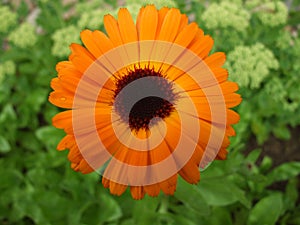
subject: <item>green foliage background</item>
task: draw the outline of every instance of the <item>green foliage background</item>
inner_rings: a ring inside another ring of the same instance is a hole
[[[131,225],[138,224],[215,225],[222,224],[229,225],[284,224],[293,225],[300,224],[299,184],[300,162],[287,162],[277,166],[272,165],[272,158],[266,156],[258,162],[261,153],[261,149],[251,149],[250,154],[245,154],[244,149],[249,149],[249,138],[254,135],[260,146],[272,135],[284,140],[291,139],[290,128],[300,126],[300,40],[299,36],[300,12],[300,0],[291,0],[286,2],[265,0],[203,1],[199,0],[153,1],[130,0],[122,2],[135,16],[143,3],[154,3],[159,7],[165,5],[178,7],[215,39],[214,51],[224,51],[228,54],[226,66],[230,73],[230,79],[239,83],[244,102],[236,109],[241,115],[241,122],[236,126],[237,136],[233,138],[228,160],[215,162],[207,169],[201,173],[201,182],[197,185],[189,185],[180,179],[175,196],[170,197],[161,195],[155,199],[147,197],[141,201],[133,201],[128,191],[121,197],[112,196],[102,186],[97,174],[83,175],[72,171],[67,160],[67,151],[59,152],[55,150],[58,142],[64,136],[63,132],[51,126],[51,119],[59,110],[47,101],[50,90],[49,84],[51,79],[56,76],[55,66],[58,61],[67,59],[69,52],[68,46],[73,42],[80,43],[79,34],[82,29],[103,29],[102,18],[106,13],[116,14],[118,6],[117,1],[103,0],[82,1],[78,0],[58,1],[60,0],[10,1],[1,0],[0,9],[0,41],[1,45],[0,64],[0,224],[36,224],[49,225],[82,224]],[[278,188],[274,188],[277,184],[283,184]]]

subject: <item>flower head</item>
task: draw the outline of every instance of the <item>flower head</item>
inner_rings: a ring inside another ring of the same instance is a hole
[[[8,29],[15,25],[17,21],[17,14],[11,11],[8,6],[0,6],[0,18],[1,24],[0,29],[0,33],[2,32],[4,33],[8,31]]]
[[[258,43],[250,47],[246,46],[240,46],[236,47],[233,51],[228,54],[228,71],[229,69],[231,79],[236,82],[242,87],[249,87],[253,89],[259,88],[264,79],[269,75],[270,69],[277,69],[279,66],[279,64],[272,52],[268,49],[261,43]]]
[[[252,8],[252,12],[256,14],[259,19],[262,23],[263,24],[270,27],[275,27],[279,25],[285,24],[287,21],[288,15],[288,11],[287,7],[284,2],[278,1],[267,1],[263,2],[259,1],[250,1],[246,2],[247,7]]]
[[[229,143],[228,136],[236,135],[231,125],[238,122],[240,116],[229,108],[240,104],[241,98],[235,91],[239,88],[236,83],[227,81],[227,71],[222,67],[226,56],[222,53],[209,54],[213,45],[213,39],[207,35],[194,23],[188,23],[188,18],[177,9],[164,7],[158,10],[152,4],[140,9],[135,25],[132,17],[126,7],[119,10],[117,19],[110,15],[104,16],[104,24],[107,35],[100,31],[85,30],[81,32],[81,39],[84,45],[72,44],[69,60],[57,64],[58,77],[52,80],[51,85],[54,90],[48,99],[55,105],[69,110],[57,114],[53,119],[53,125],[66,131],[66,135],[58,145],[59,150],[69,149],[68,157],[74,170],[89,173],[96,170],[102,170],[102,183],[112,194],[121,195],[129,185],[133,198],[140,199],[145,195],[156,196],[162,191],[169,196],[175,192],[178,174],[191,184],[197,183],[200,179],[199,167],[204,167],[214,159],[225,159]]]
[[[290,49],[293,45],[294,44],[293,42],[293,38],[291,32],[288,30],[282,30],[284,31],[280,32],[276,41],[276,47],[277,47],[282,50],[286,50],[290,51]]]
[[[80,29],[73,25],[70,26],[66,27],[55,31],[55,32],[52,36],[52,38],[54,42],[54,44],[52,48],[52,54],[55,56],[61,57],[66,56],[70,53],[69,47],[69,43],[76,42],[80,42],[79,35],[78,33]]]
[[[104,4],[104,1],[102,0],[91,0],[89,1],[79,2],[75,5],[75,9],[77,13],[81,15],[82,14],[87,12],[92,11],[98,8],[99,8],[99,6]]]
[[[16,66],[14,62],[10,60],[6,61],[0,64],[0,85],[1,83],[4,79],[6,75],[11,75],[15,74],[16,68]]]
[[[222,28],[230,28],[238,31],[242,31],[249,26],[250,15],[248,11],[244,9],[243,9],[241,5],[237,3],[224,1],[225,2],[217,3],[212,3],[202,15],[202,18],[206,25],[209,29]]]
[[[27,22],[24,22],[17,28],[13,31],[12,31],[8,37],[9,41],[10,41],[17,46],[21,48],[31,47],[32,46],[36,43],[37,39],[37,36],[35,31],[35,27],[31,24]]]
[[[164,7],[176,7],[177,5],[175,1],[173,0],[156,0],[155,3],[155,4],[158,9]],[[135,4],[144,5],[151,4],[154,2],[150,0],[126,0],[126,4],[128,5]]]
[[[97,10],[93,10],[90,12],[84,12],[81,16],[79,21],[78,22],[78,26],[82,29],[95,29],[99,28],[101,24],[100,25],[99,18],[102,18],[106,13],[104,10],[100,9],[95,9]]]

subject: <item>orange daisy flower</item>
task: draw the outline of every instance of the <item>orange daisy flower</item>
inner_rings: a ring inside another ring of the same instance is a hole
[[[102,183],[112,194],[121,195],[129,186],[133,199],[142,199],[144,195],[157,196],[161,191],[169,196],[175,192],[178,174],[189,183],[194,184],[200,181],[199,167],[203,168],[214,159],[225,159],[229,142],[228,137],[236,134],[231,125],[239,122],[239,115],[231,109],[242,101],[240,95],[235,93],[238,89],[237,83],[227,81],[228,75],[227,70],[221,67],[225,61],[225,54],[220,52],[209,55],[213,45],[213,39],[207,35],[194,23],[188,23],[188,18],[177,9],[164,7],[158,10],[151,4],[140,10],[135,24],[127,8],[120,8],[117,19],[108,14],[103,18],[106,32],[85,30],[81,32],[81,39],[84,45],[71,44],[71,54],[68,61],[60,62],[55,66],[59,76],[51,81],[51,86],[54,91],[50,94],[49,101],[60,108],[70,109],[56,115],[53,119],[53,125],[65,131],[66,135],[57,146],[58,150],[69,149],[68,157],[74,170],[86,173],[102,170]]]

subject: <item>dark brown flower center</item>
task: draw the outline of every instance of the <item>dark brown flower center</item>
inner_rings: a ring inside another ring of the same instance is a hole
[[[174,105],[176,98],[173,88],[173,84],[167,80],[165,75],[160,71],[156,71],[152,68],[146,67],[144,68],[136,67],[132,70],[128,70],[126,74],[124,74],[117,79],[115,92],[114,95],[114,108],[124,122],[128,122],[131,130],[136,132],[140,130],[140,129],[149,130],[149,126],[151,119],[154,125],[157,121],[152,118],[159,118],[163,119],[169,116],[175,110]],[[122,91],[125,87],[135,81],[140,81],[136,87],[131,88],[131,91]],[[143,96],[142,98],[135,101],[136,96]],[[138,80],[142,78],[146,78],[148,79]],[[152,94],[147,95],[147,93],[156,93]],[[133,104],[129,104],[129,102],[133,102]]]

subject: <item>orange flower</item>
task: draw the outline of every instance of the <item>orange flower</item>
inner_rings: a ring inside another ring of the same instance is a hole
[[[56,115],[53,119],[53,126],[64,130],[67,134],[58,145],[58,150],[69,149],[68,157],[74,170],[86,173],[98,170],[103,171],[102,183],[112,194],[121,195],[129,185],[133,199],[142,199],[146,193],[151,196],[157,196],[161,191],[168,195],[172,195],[176,188],[178,174],[189,183],[194,184],[200,180],[199,167],[203,168],[214,159],[225,159],[229,142],[228,137],[236,134],[231,125],[239,122],[239,115],[230,109],[241,102],[241,96],[235,93],[238,89],[237,83],[227,81],[227,70],[221,67],[225,61],[224,53],[209,54],[213,45],[213,39],[207,35],[194,23],[188,23],[188,18],[175,8],[164,8],[157,10],[152,4],[140,9],[136,24],[126,8],[119,9],[118,20],[109,15],[104,16],[104,23],[107,35],[99,31],[84,30],[80,36],[85,47],[78,44],[72,44],[69,60],[57,64],[58,77],[52,80],[51,87],[55,90],[50,94],[49,101],[56,106],[69,109]]]

